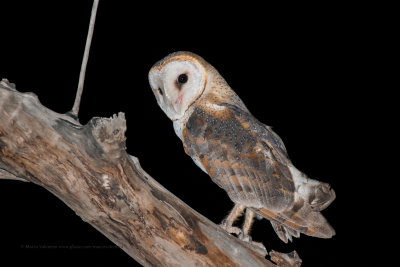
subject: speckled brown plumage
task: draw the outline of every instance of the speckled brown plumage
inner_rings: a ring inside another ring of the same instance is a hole
[[[201,99],[186,123],[186,127],[183,131],[185,152],[192,157],[198,158],[213,181],[227,192],[232,201],[252,208],[258,214],[272,221],[275,230],[281,239],[287,242],[285,231],[292,236],[299,237],[298,232],[319,237],[329,237],[335,233],[319,212],[312,211],[308,204],[302,199],[295,200],[295,188],[293,178],[288,166],[290,164],[285,147],[280,139],[269,127],[264,125],[254,118],[248,111],[227,103],[212,103],[225,108],[219,112],[203,108],[205,106],[202,102],[210,103],[210,99],[221,99],[212,95]]]

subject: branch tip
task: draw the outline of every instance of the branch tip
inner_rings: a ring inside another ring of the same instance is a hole
[[[289,253],[281,253],[273,250],[270,252],[271,260],[274,262],[279,266],[282,267],[300,267],[302,262],[301,258],[299,256],[296,251],[293,251]]]

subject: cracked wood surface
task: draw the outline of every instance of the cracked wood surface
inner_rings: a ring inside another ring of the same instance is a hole
[[[72,209],[85,221],[89,223],[142,265],[151,266],[276,266],[265,258],[265,253],[230,235],[212,222],[192,209],[168,191],[147,174],[140,166],[136,158],[127,154],[125,150],[125,133],[126,127],[124,114],[120,113],[110,118],[92,118],[86,125],[82,125],[68,116],[54,112],[42,106],[35,94],[17,92],[15,86],[4,79],[0,83],[0,179],[13,179],[31,182],[47,189],[59,198]],[[289,261],[283,259],[279,265],[291,265]]]

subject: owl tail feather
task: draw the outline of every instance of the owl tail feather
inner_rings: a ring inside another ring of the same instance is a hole
[[[320,212],[311,210],[313,209],[308,205],[304,205],[301,209],[294,213],[291,211],[287,211],[276,213],[269,210],[265,208],[254,210],[256,213],[269,220],[270,220],[273,227],[278,236],[283,242],[287,243],[289,239],[291,242],[293,237],[299,237],[300,233],[315,237],[322,238],[331,238],[335,233],[334,229],[330,225]]]
[[[292,243],[292,237],[297,237],[297,239],[300,235],[300,232],[286,227],[282,224],[272,220],[270,221],[272,225],[274,230],[278,236],[283,242],[288,243],[288,241],[291,241]]]

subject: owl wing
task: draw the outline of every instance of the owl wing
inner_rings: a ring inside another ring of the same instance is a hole
[[[226,191],[233,202],[245,205],[271,221],[279,237],[285,241],[292,236],[299,236],[299,231],[312,236],[326,237],[333,234],[333,230],[319,212],[315,214],[307,203],[297,194],[295,185],[291,171],[288,167],[290,163],[285,147],[282,141],[269,127],[264,125],[254,118],[250,113],[231,104],[221,104],[218,109],[210,110],[199,107],[195,109],[186,123],[186,127],[183,131],[183,140],[186,153],[190,155],[201,168],[207,172],[214,182]]]
[[[282,210],[293,203],[295,186],[286,164],[287,160],[286,150],[280,138],[267,127],[258,121],[249,113],[231,104],[221,104],[217,110],[206,109],[199,107],[195,109],[189,119],[183,132],[183,140],[186,153],[190,155],[198,165],[208,173],[214,182],[227,191],[228,195],[234,202],[244,204],[249,207],[266,207],[275,211]]]

